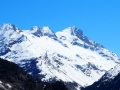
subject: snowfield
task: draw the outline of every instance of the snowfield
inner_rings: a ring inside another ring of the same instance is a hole
[[[30,30],[21,30],[11,24],[3,24],[0,28],[0,57],[1,57],[10,61],[14,62],[24,68],[27,72],[36,77],[40,77],[43,81],[50,81],[53,79],[57,80],[61,80],[67,83],[68,82],[78,83],[78,87],[75,88],[77,88],[81,86],[86,86],[90,85],[102,77],[103,74],[107,71],[112,68],[120,62],[118,59],[117,55],[110,51],[106,49],[100,44],[90,39],[84,35],[82,30],[78,29],[74,26],[66,28],[65,30],[54,33],[49,27],[38,28],[40,27],[35,26]]]

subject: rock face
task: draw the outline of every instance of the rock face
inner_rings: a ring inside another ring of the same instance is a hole
[[[60,81],[59,81],[52,83],[46,83],[39,80],[35,78],[34,78],[28,74],[21,68],[17,65],[11,62],[5,61],[7,60],[0,59],[0,90],[68,90],[66,86]]]
[[[120,64],[117,65],[113,68],[105,73],[101,78],[100,80],[96,82],[92,85],[82,89],[80,90],[120,90]]]
[[[50,82],[56,80],[60,80],[64,81],[67,85],[71,87],[73,85],[72,89],[73,88],[79,90],[81,86],[87,86],[92,84],[99,79],[104,75],[106,71],[107,71],[119,63],[120,63],[116,54],[104,48],[104,46],[90,39],[86,36],[83,33],[83,31],[74,26],[70,27],[67,28],[61,31],[55,33],[48,27],[38,28],[40,27],[35,26],[30,30],[22,30],[18,29],[15,25],[9,24],[3,24],[0,28],[0,57],[4,58],[17,64],[25,70],[25,71],[33,76],[38,78],[44,81]],[[74,85],[72,84],[70,83],[74,83]]]
[[[38,26],[34,26],[30,29],[32,30],[29,30],[30,33],[38,37],[41,37],[42,35],[42,33],[39,27]]]

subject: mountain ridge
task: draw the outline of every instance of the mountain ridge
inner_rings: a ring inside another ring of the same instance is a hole
[[[119,90],[120,88],[120,84],[119,86],[120,82],[120,64],[117,64],[117,65],[108,71],[96,82],[95,82],[91,85],[87,87],[80,89],[83,90]]]
[[[118,59],[117,55],[110,51],[106,49],[100,44],[88,38],[87,36],[83,35],[83,31],[80,30],[75,27],[65,29],[65,30],[54,33],[53,34],[52,30],[47,30],[52,32],[45,34],[42,33],[40,28],[36,27],[34,27],[34,32],[28,29],[27,31],[19,30],[19,32],[15,31],[18,29],[12,28],[11,24],[10,27],[8,24],[8,28],[4,29],[5,32],[3,32],[3,27],[0,28],[0,35],[1,33],[0,42],[1,47],[0,49],[2,52],[0,53],[0,57],[4,58],[17,64],[30,74],[34,76],[39,78],[44,81],[51,81],[53,78],[57,80],[61,80],[65,82],[71,82],[71,83],[75,82],[78,86],[74,87],[77,88],[82,86],[86,86],[90,85],[99,79],[105,72],[113,67],[120,62]],[[35,33],[35,32],[37,32],[39,33]],[[46,28],[49,29],[51,28]]]

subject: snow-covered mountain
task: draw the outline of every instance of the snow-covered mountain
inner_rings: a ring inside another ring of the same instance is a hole
[[[18,29],[15,25],[9,24],[3,24],[0,28],[0,57],[4,58],[10,61],[14,62],[25,69],[28,73],[45,81],[61,80],[65,82],[68,86],[71,86],[70,83],[74,83],[75,88],[79,90],[79,87],[83,86],[87,86],[90,85],[96,81],[107,71],[111,68],[120,63],[116,54],[106,49],[100,44],[90,39],[86,36],[83,33],[83,31],[75,27],[76,26],[69,27],[59,32],[54,33],[48,26],[45,26],[41,28],[37,27],[39,26],[34,26],[29,30],[22,30]]]
[[[87,87],[82,89],[83,90],[120,90],[120,64],[117,65],[108,71],[96,82],[90,86]]]
[[[69,90],[66,85],[65,85],[63,81],[57,81],[52,83],[44,82],[38,79],[33,77],[25,72],[24,70],[14,63],[0,58],[0,90]]]

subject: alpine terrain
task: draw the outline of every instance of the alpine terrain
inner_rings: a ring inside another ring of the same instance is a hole
[[[100,77],[100,80],[96,82],[92,85],[82,89],[83,90],[120,90],[120,64],[117,65],[113,68],[105,73],[102,77],[101,79]]]
[[[114,67],[116,65],[120,63],[120,61],[115,53],[112,52],[108,50],[102,45],[90,39],[86,36],[83,33],[83,31],[74,26],[70,27],[67,28],[61,31],[59,31],[55,33],[47,26],[40,28],[38,26],[34,26],[29,30],[22,30],[11,24],[3,24],[0,28],[0,57],[13,62],[17,64],[21,67],[28,73],[33,76],[42,80],[42,81],[49,82],[53,82],[57,80],[65,81],[63,82],[72,90],[80,90],[80,87],[85,87],[92,84],[100,79],[105,73],[107,71]]]
[[[34,78],[30,75],[28,74],[21,68],[17,65],[13,63],[0,58],[0,90],[68,90],[68,89],[64,84],[62,81],[57,81],[52,83],[42,82],[41,80]]]

